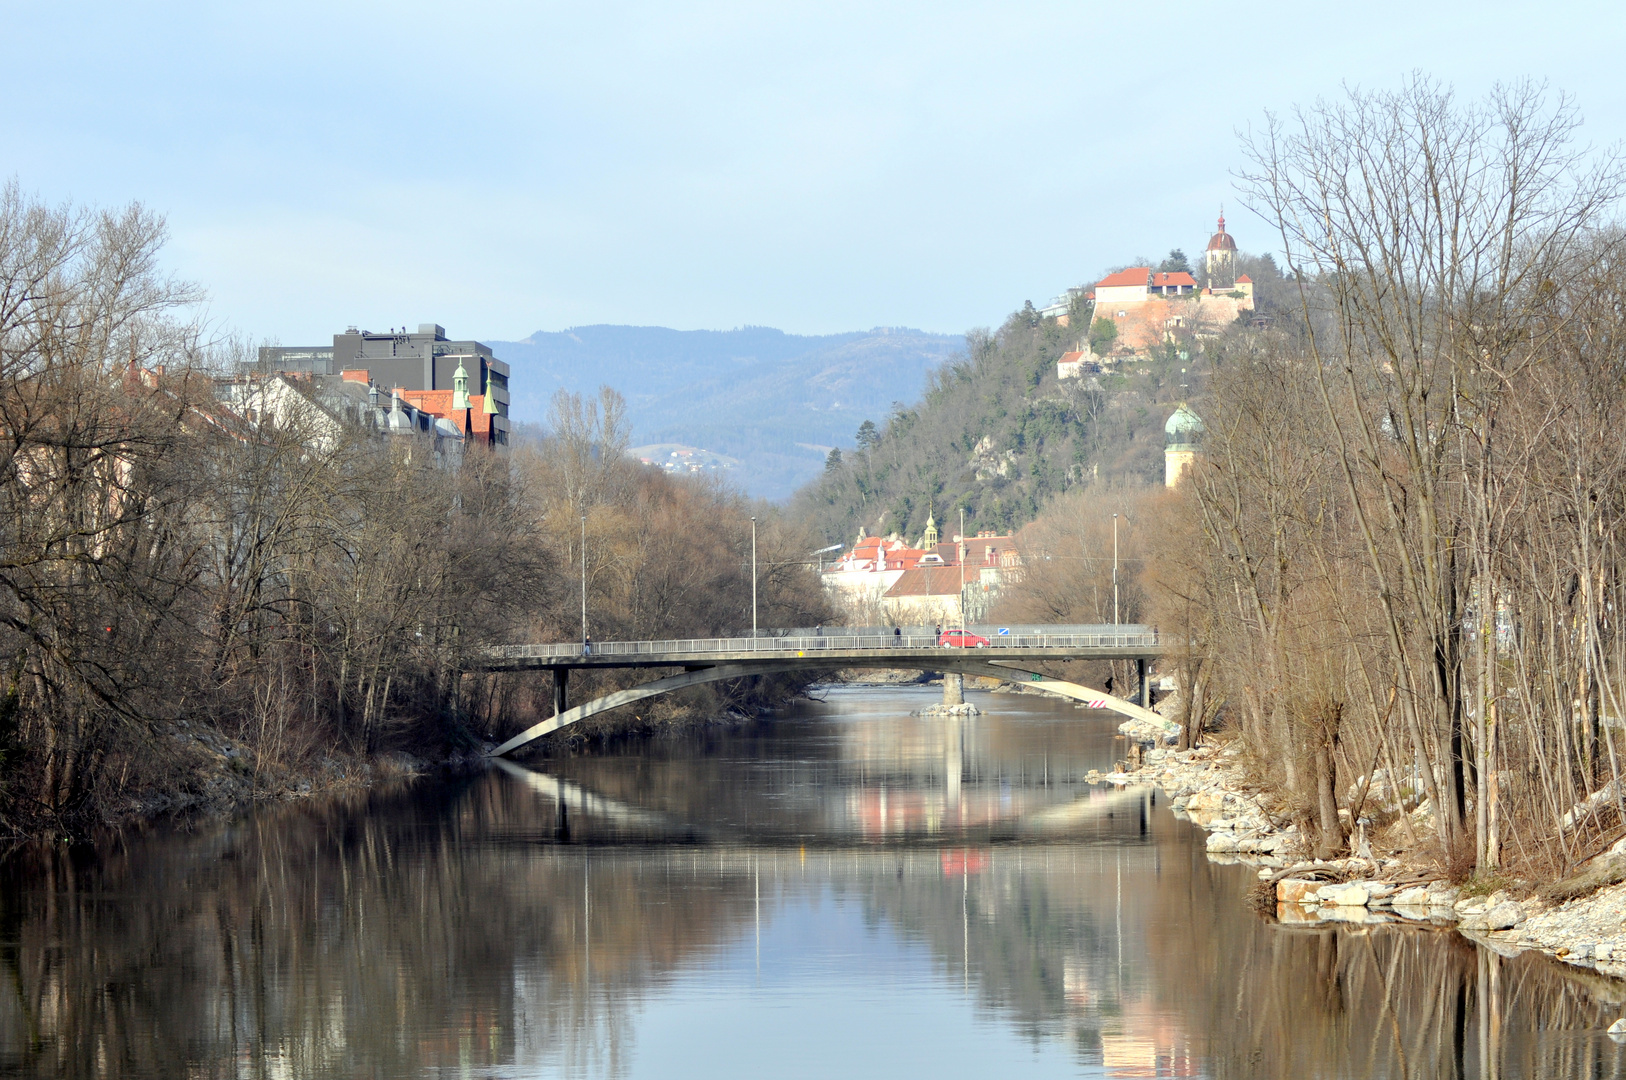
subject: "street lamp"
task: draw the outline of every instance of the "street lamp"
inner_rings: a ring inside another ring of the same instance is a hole
[[[959,509],[960,517],[960,530],[958,556],[957,560],[960,565],[959,605],[960,603],[959,619],[961,630],[968,629],[965,590],[965,561],[967,550],[965,534],[965,509],[962,505]]]
[[[752,571],[751,575],[752,595],[752,636],[754,641],[758,635],[757,567],[757,517],[751,516],[752,534]]]
[[[1118,522],[1119,514],[1113,513],[1113,531],[1114,549],[1112,578],[1114,602],[1114,626],[1119,625],[1119,593],[1118,570]]]
[[[586,533],[585,528],[587,519],[585,513],[581,517],[581,610],[582,640],[585,651],[588,638],[587,619],[586,566],[585,547]]]

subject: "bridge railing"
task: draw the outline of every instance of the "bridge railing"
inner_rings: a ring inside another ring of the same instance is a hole
[[[956,655],[967,650],[954,646],[939,646],[935,635],[901,635],[879,634],[847,635],[826,633],[821,635],[788,637],[752,637],[593,642],[587,657],[631,659],[698,655],[747,653],[784,656],[824,652],[836,653],[939,650]],[[1158,644],[1156,632],[1136,627],[1132,632],[1080,634],[1025,634],[989,637],[991,648],[1154,650]],[[486,653],[497,660],[579,660],[585,656],[581,643],[491,646]]]

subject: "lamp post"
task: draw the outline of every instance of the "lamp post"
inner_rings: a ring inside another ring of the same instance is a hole
[[[588,638],[587,619],[585,538],[586,515],[581,515],[581,610],[582,640],[585,649]]]
[[[1118,571],[1118,513],[1113,514],[1113,532],[1114,548],[1112,577],[1114,604],[1114,626],[1119,625],[1119,594]]]
[[[960,526],[959,545],[957,559],[960,565],[959,602],[959,619],[961,630],[967,629],[968,623],[966,608],[965,587],[965,563],[967,548],[965,533],[965,509],[962,505],[959,509],[960,517]]]
[[[751,576],[752,594],[752,637],[754,642],[758,635],[757,569],[757,517],[751,516],[752,534],[752,571]]]

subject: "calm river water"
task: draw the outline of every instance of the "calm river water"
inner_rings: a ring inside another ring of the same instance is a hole
[[[984,715],[964,721],[916,717],[935,690],[843,689],[748,729],[407,785],[321,806],[279,806],[226,826],[139,836],[94,852],[24,853],[5,864],[0,882],[0,1076],[145,1077],[1158,1077],[1616,1077],[1626,1074],[1626,1054],[1602,1030],[1621,1013],[1626,987],[1534,957],[1503,959],[1452,934],[1410,926],[1293,928],[1259,918],[1243,901],[1252,870],[1209,863],[1201,835],[1148,790],[1091,787],[1081,777],[1123,755],[1113,717],[1032,696],[973,694]]]

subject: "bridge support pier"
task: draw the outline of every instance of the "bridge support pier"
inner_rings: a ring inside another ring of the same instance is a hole
[[[956,672],[943,672],[943,706],[955,706],[964,704],[963,681],[963,674]]]
[[[1144,708],[1150,708],[1151,702],[1150,689],[1147,679],[1147,662],[1145,658],[1138,658],[1136,662],[1137,666],[1138,690],[1138,703]]]
[[[569,669],[564,667],[551,667],[553,687],[553,697],[554,715],[559,716],[568,709],[567,694],[567,689]]]

